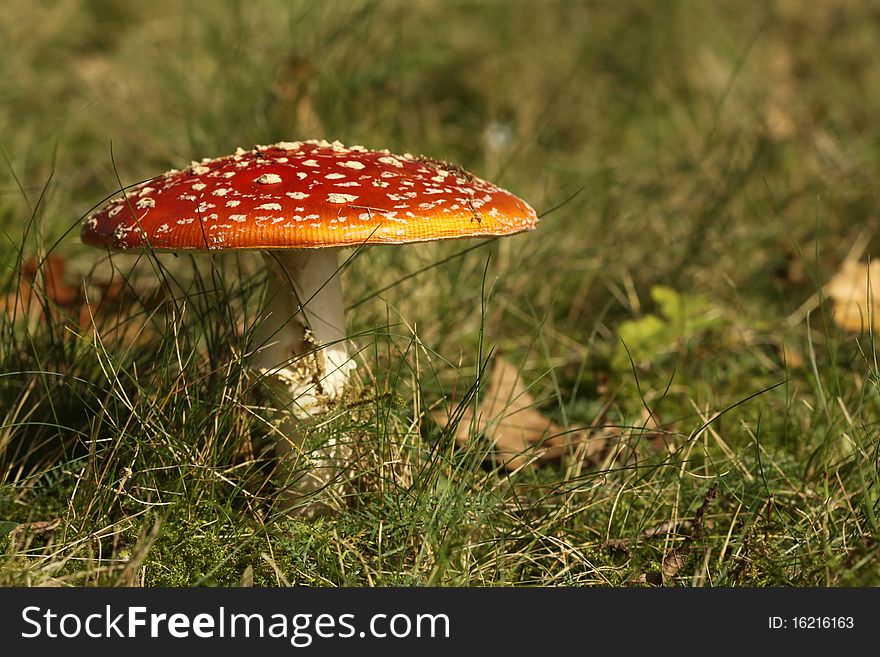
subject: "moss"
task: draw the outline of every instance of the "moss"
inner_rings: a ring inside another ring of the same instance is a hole
[[[149,549],[143,564],[145,570],[144,583],[149,586],[239,586],[246,580],[255,586],[352,584],[360,583],[360,570],[357,565],[355,540],[342,541],[333,523],[320,520],[312,522],[286,518],[268,526],[260,527],[244,518],[220,517],[209,507],[201,509],[179,509],[180,515],[171,512],[160,522],[158,534]],[[340,543],[348,549],[339,549]]]

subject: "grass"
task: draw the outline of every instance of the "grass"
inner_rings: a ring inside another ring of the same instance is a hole
[[[861,586],[878,584],[878,369],[873,335],[848,335],[835,326],[824,301],[799,312],[848,256],[876,253],[880,83],[877,66],[880,20],[870,4],[830,0],[813,7],[785,1],[732,9],[725,3],[421,2],[60,2],[9,2],[0,16],[0,294],[6,310],[0,314],[0,584],[155,585],[469,585]],[[315,445],[334,437],[353,451],[344,486],[321,493],[338,511],[317,520],[288,518],[273,505],[279,477],[264,449],[272,427],[258,389],[241,366],[264,284],[255,255],[111,257],[78,244],[78,224],[89,209],[122,186],[241,145],[311,137],[419,153],[455,162],[516,192],[545,214],[537,231],[505,240],[364,248],[344,273],[350,328],[360,352],[356,384],[342,403],[308,429]],[[487,445],[477,434],[463,450],[431,418],[431,410],[484,395],[491,361],[501,355],[516,364],[542,412],[567,428],[603,425],[613,440],[596,464],[573,457],[512,473],[486,464]],[[26,284],[31,260],[65,263],[74,301],[62,308],[50,283]]]

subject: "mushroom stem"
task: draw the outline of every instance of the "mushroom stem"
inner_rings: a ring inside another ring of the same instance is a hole
[[[348,357],[344,311],[336,248],[316,250],[263,251],[263,256],[270,270],[265,311],[254,334],[256,348],[249,366],[261,373],[279,411],[275,419],[276,431],[275,449],[279,471],[284,479],[281,500],[292,514],[311,516],[329,509],[325,501],[308,501],[309,494],[329,486],[340,471],[339,463],[347,449],[332,436],[314,450],[304,448],[306,434],[301,421],[324,412],[341,394],[355,365]]]
[[[276,392],[286,391],[284,402],[291,414],[303,419],[322,412],[340,395],[354,366],[347,353],[345,320],[336,249],[263,251],[263,256],[272,274],[269,278],[265,314],[255,333],[256,350],[251,360],[251,367],[271,378]]]

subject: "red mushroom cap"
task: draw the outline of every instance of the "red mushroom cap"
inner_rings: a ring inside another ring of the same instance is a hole
[[[173,170],[130,189],[123,197],[114,199],[83,222],[82,241],[96,247],[122,249],[149,247],[156,250],[208,250],[313,248],[368,244],[395,244],[451,238],[506,235],[533,229],[538,221],[534,210],[521,199],[453,165],[430,159],[343,146],[335,141],[283,142],[196,163],[182,171]]]

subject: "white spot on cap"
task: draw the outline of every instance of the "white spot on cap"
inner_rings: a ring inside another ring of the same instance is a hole
[[[156,203],[155,199],[147,197],[141,198],[136,202],[136,206],[141,209],[150,208],[155,207]]]
[[[349,182],[336,183],[335,186],[346,187],[355,187],[355,186],[359,187],[360,183],[353,181],[347,181]]]
[[[309,159],[311,160],[306,160],[301,163],[305,166],[318,167],[319,165],[317,161],[313,159]]]
[[[233,171],[229,171],[224,173],[223,172],[222,176],[227,179],[235,176],[235,172]]]
[[[226,202],[226,207],[236,207],[241,204],[241,201],[237,200],[229,200],[227,201]]]
[[[307,177],[307,173],[305,172],[297,172],[297,177],[301,180],[305,179]]]
[[[388,156],[384,156],[377,159],[381,163],[401,168],[403,167],[403,163],[395,157]]]
[[[328,174],[324,177],[327,179],[333,180],[338,179],[345,178],[345,174],[339,173],[330,173],[332,174]]]
[[[365,168],[365,165],[361,162],[353,160],[349,160],[351,161],[340,162],[339,165],[348,168],[359,170]]]
[[[328,202],[333,203],[342,204],[351,202],[357,199],[359,196],[345,194],[333,193],[329,193],[328,196]]]
[[[236,222],[241,223],[245,222],[247,219],[247,215],[241,214],[231,214],[230,216],[229,214],[229,219]]]
[[[214,196],[222,197],[227,195],[231,190],[230,188],[218,188],[213,191],[212,194]]]
[[[281,150],[296,150],[300,149],[302,145],[300,141],[288,142],[283,141],[275,144],[275,147]]]
[[[193,161],[190,167],[191,171],[196,175],[204,175],[210,171],[209,167],[205,166],[198,162]]]
[[[307,198],[309,194],[299,191],[294,192],[286,192],[286,196],[296,200],[301,200]]]
[[[265,203],[260,205],[255,209],[269,210],[282,211],[282,206],[278,203]]]
[[[282,179],[279,175],[270,173],[266,173],[255,179],[254,182],[261,184],[274,184],[281,183]]]
[[[113,217],[119,213],[122,209],[122,206],[116,206],[109,210],[108,215],[109,217]]]
[[[200,191],[204,189],[207,185],[199,182],[192,185],[192,189],[196,191]]]

